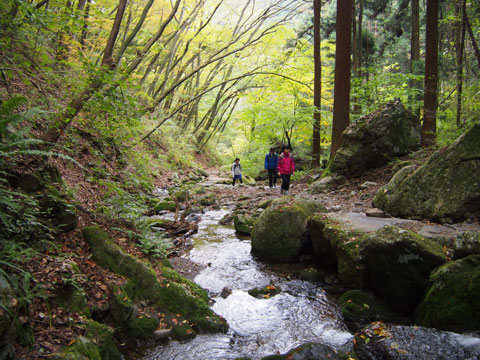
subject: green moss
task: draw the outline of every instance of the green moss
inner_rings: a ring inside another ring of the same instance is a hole
[[[125,253],[115,244],[111,241],[106,233],[97,227],[88,227],[83,230],[83,235],[92,248],[94,259],[101,265],[117,273],[127,276],[129,280],[125,287],[125,291],[130,299],[143,299],[164,309],[177,313],[181,313],[188,319],[202,324],[200,328],[210,331],[226,331],[226,322],[217,316],[208,306],[208,295],[201,287],[181,276],[169,267],[162,266],[162,272],[164,279],[161,284],[158,280],[156,274],[149,264],[143,262]]]
[[[113,297],[112,301],[110,305],[110,311],[115,322],[120,326],[121,326],[135,318],[136,314],[135,304],[133,302],[127,291],[122,287],[115,286],[113,289]]]
[[[234,219],[234,226],[236,231],[243,234],[250,235],[253,226],[255,222],[255,220],[251,217],[247,215],[241,214],[235,214]]]
[[[478,301],[480,294],[480,255],[471,255],[462,259],[448,263],[432,273],[431,280],[432,284],[428,289],[422,302],[416,311],[415,316],[416,323],[423,326],[430,327],[434,327],[438,329],[460,332],[471,330],[478,330],[480,327],[480,305]]]
[[[174,201],[163,201],[158,203],[154,206],[153,211],[156,213],[167,210],[168,211],[175,211],[176,209],[176,205]]]
[[[412,312],[419,302],[428,283],[428,279],[432,270],[446,262],[446,257],[440,245],[430,240],[426,239],[410,231],[391,226],[387,226],[374,233],[365,235],[363,240],[359,246],[360,255],[366,265],[370,278],[373,287],[382,297],[386,301],[399,311],[407,313]]]
[[[480,174],[480,143],[478,139],[480,135],[480,125],[476,124],[453,144],[436,152],[419,168],[415,172],[404,176],[409,167],[404,168],[392,178],[391,182],[379,190],[374,199],[374,205],[395,216],[415,218],[426,218],[442,222],[458,221],[480,213],[478,187],[478,178]]]
[[[142,317],[138,317],[128,322],[126,328],[127,333],[125,334],[129,337],[132,337],[139,340],[143,341],[147,341],[153,339],[153,333],[157,328],[159,323],[158,319],[154,318]]]
[[[82,336],[79,336],[72,345],[62,349],[60,352],[51,355],[50,358],[54,360],[101,360],[101,357],[98,346],[94,342],[87,338]]]
[[[147,219],[142,219],[139,223],[140,226],[144,226],[149,228],[154,227],[168,228],[172,227],[174,221],[166,219],[146,218]]]
[[[360,244],[363,240],[364,233],[347,229],[337,222],[329,218],[325,215],[319,215],[311,218],[308,226],[314,251],[320,263],[329,266],[335,266],[338,272],[340,279],[345,285],[358,288],[363,288],[367,282],[367,277],[365,267],[361,260],[358,249]]]
[[[268,199],[263,201],[258,204],[258,208],[266,209],[272,202],[273,201],[272,199]]]
[[[113,337],[114,331],[112,328],[104,324],[102,324],[92,320],[88,320],[87,328],[85,336],[93,341],[99,347],[100,355],[103,360],[119,360],[123,358],[121,354],[118,350],[115,342]]]
[[[285,196],[281,198],[273,200],[271,204],[259,217],[253,228],[251,236],[252,240],[252,251],[256,254],[268,259],[287,262],[294,261],[299,256],[305,241],[304,236],[308,219],[317,212],[326,212],[326,210],[322,205],[315,201],[299,198],[294,198],[289,196]]]
[[[390,308],[386,303],[379,299],[372,293],[359,290],[351,290],[344,293],[339,299],[342,309],[342,315],[347,322],[357,325],[366,324],[375,321],[384,321],[398,324],[407,322],[404,317]]]
[[[90,313],[87,302],[85,293],[83,290],[71,285],[67,285],[58,293],[55,299],[57,305],[62,308],[69,312],[78,312],[83,314],[89,317]]]

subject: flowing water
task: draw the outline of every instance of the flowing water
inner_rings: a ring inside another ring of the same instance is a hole
[[[212,309],[227,320],[230,327],[226,334],[200,335],[191,341],[182,343],[175,341],[150,351],[144,356],[145,360],[162,359],[193,359],[197,360],[234,359],[242,356],[257,359],[269,355],[285,352],[303,343],[310,342],[320,342],[337,349],[347,348],[352,336],[342,322],[338,307],[328,299],[325,292],[319,285],[275,274],[267,265],[256,260],[250,253],[251,248],[249,240],[242,240],[237,237],[234,229],[218,224],[219,220],[228,213],[228,209],[203,213],[199,226],[199,231],[194,237],[195,246],[186,257],[198,264],[204,265],[204,269],[193,280],[207,290],[214,301]],[[268,299],[258,299],[248,295],[248,290],[257,287],[263,287],[271,283],[283,289],[281,293]],[[226,286],[232,289],[232,294],[226,298],[219,297],[222,290]]]

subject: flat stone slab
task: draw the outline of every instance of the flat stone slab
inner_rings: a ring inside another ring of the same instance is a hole
[[[349,228],[369,233],[377,231],[386,226],[397,226],[401,227],[405,224],[411,224],[415,221],[410,220],[395,218],[389,218],[367,217],[365,213],[347,212],[339,212],[337,213],[327,213],[328,217],[339,222]]]
[[[339,222],[348,228],[368,233],[377,231],[386,226],[396,226],[413,231],[426,238],[439,238],[454,239],[460,234],[466,231],[480,231],[480,224],[474,224],[462,223],[449,225],[431,224],[433,223],[426,224],[419,221],[396,218],[390,218],[368,217],[365,213],[351,212],[329,212],[328,217]]]

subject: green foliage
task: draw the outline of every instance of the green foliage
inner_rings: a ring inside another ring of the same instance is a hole
[[[401,73],[399,64],[392,64],[379,69],[378,67],[371,67],[364,70],[369,73],[367,82],[364,78],[352,78],[352,93],[353,105],[358,105],[361,109],[358,116],[364,115],[378,109],[384,104],[397,98],[401,100],[403,104],[408,104],[408,107],[416,114],[423,105],[423,90],[411,85],[414,83],[422,82],[423,76]]]

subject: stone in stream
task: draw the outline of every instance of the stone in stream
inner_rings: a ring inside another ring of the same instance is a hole
[[[388,325],[381,322],[374,322],[355,335],[355,352],[360,359],[379,360],[389,359],[392,360],[437,360],[441,359],[450,360],[464,360],[468,359],[473,360],[479,359],[480,349],[480,339],[477,337],[473,337],[421,327],[415,326]]]
[[[404,167],[395,175],[388,184],[379,189],[373,200],[373,205],[395,216],[403,217],[428,219],[441,222],[448,222],[465,220],[473,216],[480,217],[480,124],[476,124],[461,136],[452,144],[445,148],[438,150],[429,158],[427,162],[417,169],[413,166]]]
[[[380,109],[359,119],[348,127],[343,133],[343,142],[328,166],[327,172],[344,175],[349,178],[362,173],[369,169],[376,168],[386,164],[394,158],[404,155],[418,148],[420,144],[420,122],[412,113],[405,108],[399,100],[395,100],[385,105]]]
[[[234,226],[236,231],[242,234],[246,235],[250,235],[252,230],[252,228],[255,222],[255,219],[250,216],[245,214],[238,213],[234,215]]]
[[[254,226],[251,235],[251,239],[252,253],[266,259],[276,261],[291,262],[296,260],[300,255],[307,241],[305,235],[307,222],[310,217],[318,212],[326,212],[326,209],[318,202],[312,200],[296,197],[288,196],[284,196],[274,200],[258,218]]]

